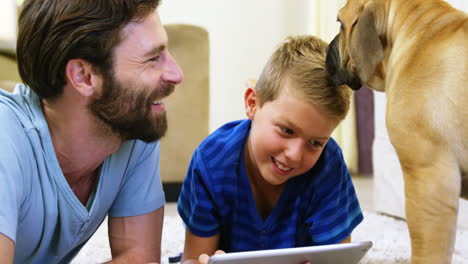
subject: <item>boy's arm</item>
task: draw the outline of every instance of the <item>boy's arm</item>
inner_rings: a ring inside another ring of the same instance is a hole
[[[155,262],[160,263],[162,230],[164,213],[164,206],[154,211],[143,215],[127,217],[111,217],[109,220],[109,238],[112,256],[113,260],[108,263],[142,263]]]
[[[210,256],[213,255],[218,248],[219,244],[219,233],[213,236],[209,237],[200,237],[191,233],[187,228],[186,230],[184,250],[182,258],[182,264],[204,264],[208,262],[205,257],[204,262],[199,262],[199,255],[206,254]]]
[[[339,243],[350,243],[351,241],[351,235],[349,236]]]
[[[6,236],[1,233],[0,234],[0,263],[10,264],[13,263],[14,255],[14,248],[15,246],[13,241]]]

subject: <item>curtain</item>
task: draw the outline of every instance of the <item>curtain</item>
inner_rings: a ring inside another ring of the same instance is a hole
[[[361,175],[371,176],[373,173],[373,167],[372,163],[373,151],[372,146],[373,146],[375,130],[374,111],[374,100],[373,91],[367,87],[363,87],[354,93],[355,102],[357,134],[358,150],[358,173]]]
[[[309,11],[309,18],[307,22],[309,23],[306,28],[309,34],[319,37],[328,42],[330,42],[339,31],[339,24],[336,20],[336,17],[340,8],[345,4],[346,0],[314,0],[312,1],[307,1],[307,8]],[[338,143],[342,149],[346,163],[351,173],[359,173],[358,162],[358,148],[356,123],[355,98],[352,96],[350,108],[349,112],[346,118],[338,127],[334,132],[332,136]]]

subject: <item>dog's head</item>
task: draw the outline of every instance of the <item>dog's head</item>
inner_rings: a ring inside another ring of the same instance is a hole
[[[381,21],[384,17],[384,0],[348,0],[346,4],[338,13],[338,20],[341,25],[340,32],[329,45],[327,49],[326,67],[335,85],[341,85],[346,84],[354,90],[358,90],[363,84],[368,82],[372,77],[378,64],[381,62],[384,56],[384,48],[380,36],[383,30],[379,30],[384,27]]]

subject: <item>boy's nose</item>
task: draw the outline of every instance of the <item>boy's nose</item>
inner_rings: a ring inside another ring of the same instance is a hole
[[[298,140],[290,142],[288,145],[285,151],[285,154],[288,159],[292,162],[296,163],[300,163],[302,161],[303,151],[303,144]]]
[[[168,64],[166,70],[162,75],[163,76],[161,77],[164,82],[173,83],[171,84],[176,85],[182,82],[183,78],[183,73],[179,66],[176,62],[171,55],[169,55],[168,62]]]

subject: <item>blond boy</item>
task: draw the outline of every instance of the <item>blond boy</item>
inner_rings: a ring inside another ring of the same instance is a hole
[[[199,256],[203,254],[213,255],[216,250],[234,252],[340,243],[351,241],[351,231],[362,221],[363,217],[348,170],[339,147],[331,137],[332,132],[346,115],[349,108],[350,89],[333,86],[325,70],[326,43],[312,36],[298,36],[289,38],[279,46],[266,65],[255,87],[248,87],[244,96],[247,119],[226,124],[207,137],[194,153],[179,199],[178,210],[187,227],[183,263],[197,263]]]

